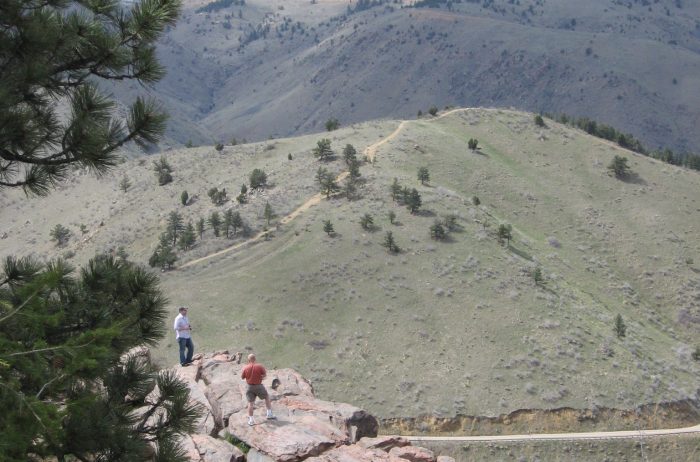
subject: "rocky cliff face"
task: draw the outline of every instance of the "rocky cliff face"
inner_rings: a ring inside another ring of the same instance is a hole
[[[210,354],[198,355],[191,366],[175,368],[175,372],[190,387],[192,399],[201,404],[204,411],[197,424],[196,432],[183,438],[182,444],[193,462],[288,462],[299,461],[330,462],[377,461],[448,462],[453,459],[446,457],[437,457],[427,449],[411,446],[408,440],[394,436],[377,436],[378,420],[363,410],[348,404],[330,402],[317,399],[310,383],[292,369],[269,370],[264,383],[270,395],[276,420],[265,420],[264,402],[257,400],[254,414],[256,421],[255,425],[248,425],[244,383],[241,379],[240,353],[230,354],[227,350]],[[246,454],[230,442],[240,441],[251,448]]]

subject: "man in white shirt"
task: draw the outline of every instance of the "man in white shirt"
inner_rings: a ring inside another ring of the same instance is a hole
[[[176,332],[176,339],[179,345],[180,364],[183,366],[187,366],[191,364],[194,350],[194,346],[191,337],[191,326],[187,316],[188,308],[184,307],[180,307],[178,316],[175,318],[174,329]],[[185,349],[187,349],[187,353],[185,355]]]

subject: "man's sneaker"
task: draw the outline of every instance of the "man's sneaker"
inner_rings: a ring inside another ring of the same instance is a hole
[[[277,417],[276,416],[272,414],[268,414],[266,418],[268,419],[266,420],[277,420]]]
[[[248,424],[249,426],[253,426],[254,424],[254,420],[251,418],[248,419]]]

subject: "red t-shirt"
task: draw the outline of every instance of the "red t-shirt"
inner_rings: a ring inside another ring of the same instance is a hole
[[[241,374],[241,378],[246,380],[249,385],[257,385],[262,383],[262,379],[266,374],[266,369],[262,365],[257,363],[253,363],[248,365],[244,367]]]

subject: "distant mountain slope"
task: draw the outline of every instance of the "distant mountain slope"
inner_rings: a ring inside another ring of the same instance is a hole
[[[441,8],[409,8],[410,2],[367,2],[376,6],[350,14],[348,8],[357,8],[357,2],[292,0],[281,2],[252,0],[196,14],[197,10],[216,2],[188,1],[179,25],[169,33],[158,51],[169,72],[154,92],[169,107],[173,120],[169,134],[175,142],[210,143],[233,138],[255,140],[320,130],[327,119],[334,116],[344,124],[381,117],[411,117],[433,105],[514,107],[522,109],[591,117],[639,137],[652,148],[664,146],[682,152],[700,152],[700,6],[697,2],[592,0],[587,2],[510,0],[459,1],[433,3]]]
[[[18,190],[0,197],[1,255],[34,253],[39,259],[61,254],[81,263],[99,251],[115,251],[121,245],[135,261],[146,263],[172,210],[181,212],[186,222],[230,209],[240,212],[253,235],[266,227],[263,210],[268,202],[274,211],[269,238],[249,242],[239,233],[231,239],[215,238],[209,227],[194,249],[180,254],[180,264],[204,257],[234,244],[239,248],[162,275],[162,285],[173,306],[190,305],[197,347],[204,352],[241,344],[259,353],[271,367],[294,367],[308,376],[323,399],[351,399],[381,416],[454,415],[496,415],[523,408],[593,407],[632,408],[640,404],[697,397],[700,363],[692,359],[700,326],[700,245],[695,234],[700,227],[700,174],[635,154],[548,120],[548,128],[536,128],[531,114],[505,110],[471,109],[410,121],[367,122],[332,132],[224,148],[221,152],[205,147],[167,152],[175,182],[158,188],[150,163],[136,159],[125,162],[108,179],[80,176],[47,198],[26,201]],[[327,163],[318,162],[310,151],[322,136],[329,136],[336,154],[350,142],[362,157],[367,147],[376,147],[376,162],[362,165],[357,199],[325,198],[284,224],[278,222],[317,194],[316,172],[320,165],[337,174],[345,169],[339,156]],[[254,167],[266,170],[270,187],[250,193],[246,205],[230,201],[217,208],[206,196],[210,187],[225,188],[233,198]],[[418,190],[424,203],[416,215],[390,198],[389,187],[395,177],[401,185]],[[628,157],[634,174],[624,182],[611,176],[606,167],[615,154]],[[442,242],[431,239],[430,226],[452,213],[458,227]],[[58,250],[49,240],[49,230],[59,222],[74,232],[67,247]],[[166,364],[175,360],[175,346],[168,336],[156,356]],[[497,227],[508,222],[514,229],[510,246],[497,242]],[[381,244],[391,230],[402,252],[391,256]],[[618,313],[627,325],[626,337],[618,338],[612,330]],[[367,212],[374,217],[375,229],[363,230],[358,221]],[[431,181],[422,186],[415,175],[419,167],[428,167]],[[125,194],[117,189],[123,175],[134,185]],[[178,201],[184,189],[195,199],[186,208]],[[328,237],[321,224],[330,219],[336,233]],[[545,282],[538,287],[532,273],[540,267]],[[468,150],[468,139],[477,138],[480,150]],[[396,213],[396,224],[389,223],[388,212]]]

